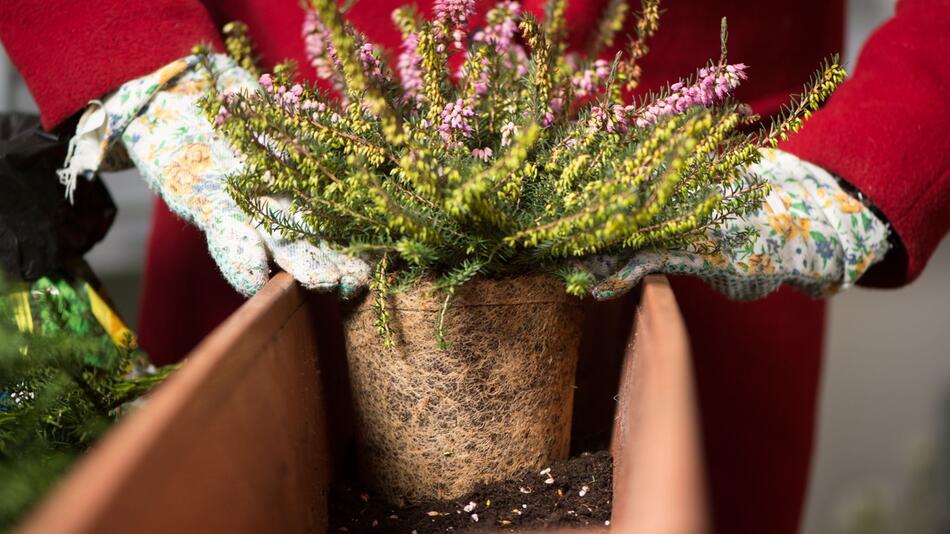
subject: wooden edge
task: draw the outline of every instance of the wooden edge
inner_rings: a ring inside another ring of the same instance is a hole
[[[648,276],[644,281],[634,330],[625,355],[612,447],[615,461],[614,504],[611,531],[616,532],[646,534],[697,534],[709,531],[700,430],[700,420],[696,400],[690,351],[686,329],[667,278],[660,276]]]
[[[663,277],[649,277],[644,281],[634,333],[626,352],[614,433],[615,483],[613,531],[652,534],[701,533],[707,531],[705,501],[698,419],[686,332],[670,287]],[[147,462],[164,429],[171,428],[199,392],[209,401],[208,384],[228,384],[269,341],[257,334],[278,330],[308,299],[289,275],[279,274],[253,299],[249,300],[226,322],[197,347],[190,362],[157,389],[138,412],[122,421],[94,447],[21,525],[19,531],[42,533],[93,533],[97,520],[106,515],[124,487],[135,479],[137,466]],[[600,527],[579,532],[603,532]]]
[[[291,316],[305,301],[305,295],[289,275],[280,273],[253,298],[244,303],[234,315],[200,344],[194,352],[208,356],[189,359],[188,363],[157,388],[138,411],[120,422],[84,456],[18,528],[19,532],[41,534],[75,532],[92,532],[96,520],[104,515],[120,490],[135,474],[137,467],[147,460],[152,444],[156,443],[163,430],[170,427],[198,392],[209,383],[229,379],[219,373],[226,367],[235,368],[234,358],[253,356],[268,340],[255,337],[255,332],[274,330]]]

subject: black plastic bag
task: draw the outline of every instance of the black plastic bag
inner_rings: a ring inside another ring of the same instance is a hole
[[[81,256],[105,236],[116,215],[116,208],[105,186],[97,176],[91,181],[79,176],[72,205],[65,195],[65,188],[60,182],[55,171],[63,166],[67,150],[67,140],[42,131],[39,116],[19,113],[0,114],[0,267],[7,278],[33,280],[56,270],[69,260]]]

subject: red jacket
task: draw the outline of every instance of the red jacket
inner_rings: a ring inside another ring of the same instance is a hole
[[[758,303],[730,303],[696,280],[676,279],[674,285],[690,334],[694,353],[717,532],[796,532],[806,489],[821,365],[825,306],[786,288]],[[851,77],[804,129],[782,147],[841,176],[864,192],[884,213],[904,245],[865,279],[880,285],[899,286],[915,279],[950,226],[950,134],[950,106],[941,90],[950,87],[950,2],[946,0],[901,0],[895,17],[870,38]],[[289,56],[306,66],[300,32],[303,16],[297,0],[102,0],[98,2],[7,0],[0,2],[0,37],[40,106],[45,126],[52,129],[82,109],[88,102],[187,53],[196,42],[219,43],[218,28],[229,19],[246,21],[266,64]],[[665,3],[661,29],[644,64],[645,90],[689,73],[718,53],[719,19],[728,16],[730,60],[750,64],[750,79],[738,93],[761,113],[771,113],[812,74],[822,59],[842,49],[844,0],[800,0],[782,5],[758,0],[679,0]],[[178,359],[242,301],[219,276],[207,253],[203,237],[170,214],[159,201],[150,242],[142,313],[141,342],[160,362]],[[400,0],[361,0],[352,11],[350,19],[374,41],[393,47],[399,39],[388,17]],[[572,1],[568,19],[575,39],[582,40],[607,0]],[[539,0],[526,0],[528,8],[540,12]]]

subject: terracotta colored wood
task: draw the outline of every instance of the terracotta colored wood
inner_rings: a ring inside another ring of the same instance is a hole
[[[288,275],[280,274],[196,349],[182,369],[161,386],[138,413],[121,422],[78,466],[19,530],[31,533],[305,532],[325,530],[325,494],[330,471],[324,418],[320,396],[311,311],[304,294]]]
[[[668,281],[664,277],[650,276],[644,282],[633,335],[627,348],[621,380],[612,447],[615,464],[613,527],[615,531],[648,534],[696,534],[708,531],[707,510],[699,420],[688,341],[684,324]]]
[[[349,434],[346,385],[341,372],[337,306],[329,299],[306,294],[286,275],[280,274],[196,349],[184,367],[154,393],[144,408],[118,425],[75,469],[19,530],[34,533],[167,532],[323,532],[326,528],[326,490],[334,467],[344,455],[339,445]],[[615,457],[615,508],[611,531],[656,534],[700,533],[705,531],[705,506],[696,410],[685,330],[669,286],[663,278],[650,277],[644,285],[633,333],[625,353],[612,446]]]
[[[708,514],[699,427],[699,417],[695,394],[690,350],[684,324],[668,281],[663,276],[650,276],[644,281],[633,326],[623,357],[611,447],[614,458],[614,505],[609,532],[628,534],[701,534],[709,531]],[[597,318],[598,322],[615,320],[618,310],[614,309]],[[617,328],[597,328],[597,335],[610,334]],[[562,532],[597,532],[605,529],[570,530]]]

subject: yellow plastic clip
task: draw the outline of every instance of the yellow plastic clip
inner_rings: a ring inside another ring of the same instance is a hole
[[[84,283],[83,285],[89,299],[91,311],[105,331],[107,332],[117,347],[128,348],[137,348],[137,338],[113,310],[98,294],[88,283]]]

